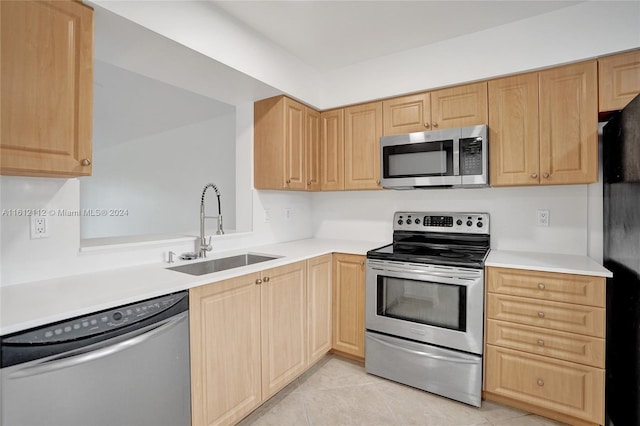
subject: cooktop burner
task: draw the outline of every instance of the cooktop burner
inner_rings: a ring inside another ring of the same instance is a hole
[[[489,215],[485,213],[435,213],[397,212],[394,216],[394,225],[393,242],[385,246],[369,251],[366,256],[371,259],[392,260],[406,262],[477,268],[482,268],[489,251],[490,244],[489,227]]]

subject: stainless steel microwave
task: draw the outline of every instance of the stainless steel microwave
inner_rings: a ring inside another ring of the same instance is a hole
[[[488,125],[473,126],[388,136],[382,137],[380,145],[381,159],[381,183],[383,187],[395,189],[408,189],[428,187],[479,187],[488,186]]]

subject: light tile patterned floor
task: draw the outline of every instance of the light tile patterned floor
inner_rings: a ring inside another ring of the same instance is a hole
[[[280,392],[240,423],[241,426],[295,426],[354,426],[358,425],[381,426],[426,425],[434,426],[556,426],[560,423],[484,400],[479,409],[365,373],[363,364],[329,354],[307,372]]]

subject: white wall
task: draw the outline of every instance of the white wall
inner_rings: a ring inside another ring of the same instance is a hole
[[[549,13],[471,34],[360,63],[324,74],[321,104],[324,108],[360,102],[504,75],[597,57],[611,53],[640,47],[640,1],[587,1]]]
[[[228,114],[197,123],[127,141],[107,144],[94,151],[94,164],[92,176],[80,178],[81,184],[80,204],[82,209],[126,209],[126,214],[119,216],[81,216],[81,238],[89,238],[168,233],[184,233],[197,234],[199,230],[199,205],[203,186],[210,182],[216,183],[221,195],[221,203],[225,229],[236,229],[235,212],[235,114]],[[206,215],[217,216],[217,204],[214,190],[208,190],[206,198]],[[216,220],[206,220],[207,229],[216,230]]]
[[[314,196],[312,208],[314,212],[314,235],[319,238],[362,239],[373,241],[390,242],[392,234],[392,220],[394,211],[475,212],[488,212],[490,216],[491,249],[530,251],[537,251],[587,255],[588,230],[587,185],[566,186],[513,188],[451,189],[438,189],[397,191],[393,190],[349,192],[319,193]],[[536,227],[536,209],[547,209],[550,213],[550,227]]]

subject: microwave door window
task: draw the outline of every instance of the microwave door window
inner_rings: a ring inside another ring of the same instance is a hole
[[[383,148],[385,160],[383,173],[385,178],[421,177],[436,176],[453,176],[453,141],[440,141],[438,142],[431,142],[392,146]]]
[[[456,285],[382,276],[378,276],[377,291],[377,315],[423,324],[461,331],[466,331],[466,287]]]

